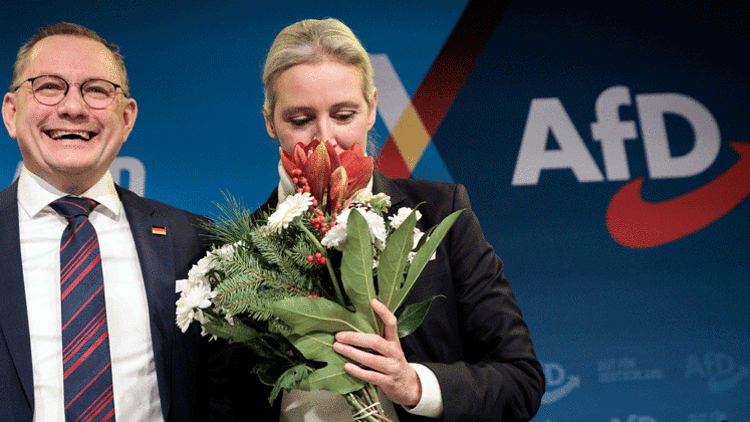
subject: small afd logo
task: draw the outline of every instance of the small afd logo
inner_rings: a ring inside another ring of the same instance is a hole
[[[695,354],[689,355],[687,359],[685,377],[690,378],[696,376],[707,379],[707,387],[708,391],[714,394],[718,394],[726,392],[732,389],[738,384],[749,376],[750,372],[746,366],[738,366],[734,358],[726,353],[716,352],[705,352],[702,357]]]
[[[576,375],[572,375],[568,376],[563,366],[557,363],[547,363],[543,365],[544,372],[547,382],[547,390],[542,398],[542,404],[550,404],[560,400],[569,394],[575,389],[580,387],[580,377]]]

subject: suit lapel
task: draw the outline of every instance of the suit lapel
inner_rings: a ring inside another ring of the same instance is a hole
[[[386,214],[387,215],[394,214],[398,209],[400,204],[401,204],[406,200],[406,196],[401,191],[391,180],[378,170],[374,170],[373,175],[373,194],[384,193],[391,198],[391,206]]]
[[[0,260],[2,271],[0,271],[0,334],[4,337],[12,360],[29,404],[32,409],[34,400],[33,389],[33,377],[31,357],[30,341],[20,245],[18,208],[17,201],[17,180],[13,185],[0,192],[0,239]]]
[[[170,232],[168,221],[134,193],[117,186],[118,193],[123,204],[135,243],[147,295],[152,342],[163,415],[168,415],[170,411],[169,407],[171,390],[172,346],[175,323],[175,305],[174,254],[168,236]],[[168,235],[157,235],[152,232],[154,226],[166,228]]]

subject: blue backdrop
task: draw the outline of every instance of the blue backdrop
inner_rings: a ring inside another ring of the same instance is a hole
[[[4,29],[0,35],[0,82],[9,85],[16,50],[40,26],[66,19],[89,27],[121,47],[130,75],[132,96],[138,101],[140,116],[112,171],[117,179],[140,194],[202,214],[214,214],[223,190],[243,199],[248,208],[263,202],[277,182],[278,145],[267,136],[261,115],[262,93],[260,74],[265,53],[279,29],[302,18],[336,16],[352,27],[370,53],[378,55],[379,119],[374,130],[381,144],[387,143],[396,119],[415,95],[450,35],[461,35],[458,50],[479,50],[419,160],[410,170],[412,176],[465,183],[488,239],[503,259],[548,378],[547,394],[536,421],[668,422],[750,421],[750,179],[750,45],[748,7],[730,1],[688,7],[679,2],[627,2],[594,6],[571,2],[528,0],[511,2],[507,8],[467,7],[468,1],[372,2],[358,5],[336,1],[310,7],[310,3],[284,1],[258,5],[247,2],[78,2],[67,4],[37,1],[0,5]],[[21,158],[14,141],[3,132],[0,177],[3,186],[11,183]],[[395,142],[403,150],[409,140],[402,137]],[[416,103],[424,121],[433,119]],[[464,32],[456,26],[465,11]],[[487,40],[474,35],[486,28]]]

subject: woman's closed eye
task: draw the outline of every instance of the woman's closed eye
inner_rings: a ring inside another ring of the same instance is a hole
[[[299,117],[289,118],[288,121],[290,124],[296,127],[302,127],[304,126],[313,120],[313,119],[314,118],[305,116],[303,117]]]
[[[357,112],[353,111],[347,111],[345,112],[339,112],[333,115],[333,118],[337,121],[343,123],[345,123],[353,119]]]

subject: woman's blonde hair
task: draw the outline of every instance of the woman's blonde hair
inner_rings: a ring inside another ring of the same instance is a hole
[[[373,80],[373,72],[368,54],[351,29],[337,19],[329,18],[321,20],[308,19],[297,22],[283,29],[276,37],[268,53],[265,63],[263,73],[264,98],[263,111],[268,117],[272,119],[277,95],[275,85],[276,78],[287,69],[298,64],[318,63],[327,60],[333,60],[356,67],[362,77],[362,93],[368,104],[372,104],[375,88]]]

